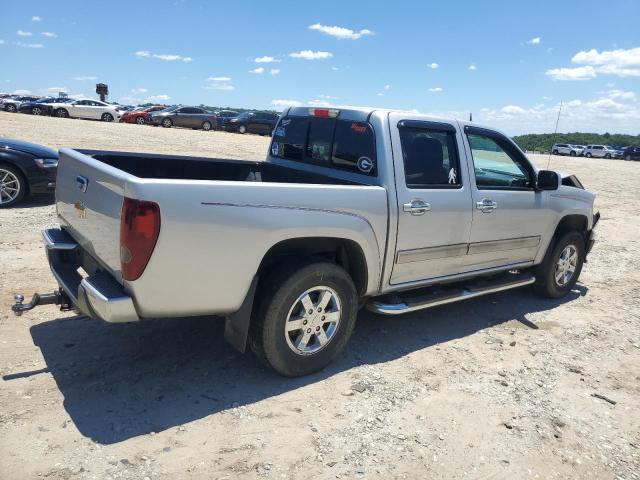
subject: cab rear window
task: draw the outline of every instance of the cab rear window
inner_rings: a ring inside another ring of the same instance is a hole
[[[368,123],[328,118],[288,116],[282,118],[275,130],[271,148],[271,156],[317,165],[351,171],[372,176],[377,175],[375,148],[375,139],[373,129]]]

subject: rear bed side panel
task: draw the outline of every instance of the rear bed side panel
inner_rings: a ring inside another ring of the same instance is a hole
[[[143,317],[186,315],[223,314],[234,312],[240,307],[262,258],[273,245],[287,239],[310,237],[333,237],[356,241],[364,252],[368,268],[367,294],[377,293],[386,239],[387,217],[387,196],[384,188],[375,186],[353,186],[177,180],[152,180],[136,179],[126,185],[126,196],[159,203],[161,213],[161,230],[154,252],[143,275],[135,282],[125,282],[125,288],[134,296],[138,313]]]

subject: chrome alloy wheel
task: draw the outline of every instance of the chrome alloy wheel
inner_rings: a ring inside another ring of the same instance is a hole
[[[555,281],[560,287],[567,285],[573,278],[578,260],[578,253],[576,248],[574,245],[568,244],[562,251],[555,268]]]
[[[21,184],[18,178],[10,171],[0,168],[0,204],[13,202],[17,198],[20,193]]]
[[[336,334],[341,317],[341,301],[335,290],[326,286],[317,286],[307,290],[298,297],[289,311],[286,321],[284,335],[290,350],[299,355],[311,355],[317,353],[329,344]]]

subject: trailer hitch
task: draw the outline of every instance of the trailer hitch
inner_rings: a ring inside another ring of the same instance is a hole
[[[72,309],[72,304],[69,298],[61,289],[52,293],[44,294],[35,293],[29,303],[23,304],[24,296],[19,294],[14,296],[15,303],[10,307],[16,316],[21,316],[24,311],[27,311],[32,309],[39,305],[49,305],[51,304],[60,305],[60,311],[68,311]]]

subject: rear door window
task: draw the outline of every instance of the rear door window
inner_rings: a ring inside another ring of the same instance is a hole
[[[275,129],[271,149],[272,156],[333,168],[336,168],[373,176],[377,175],[375,148],[375,136],[372,128],[368,123],[326,118],[289,116],[282,118]]]

